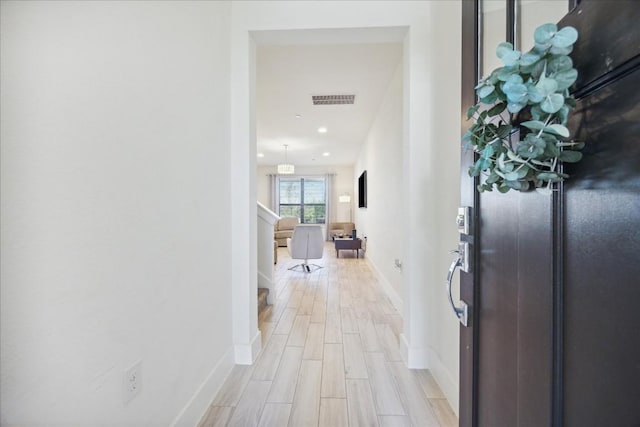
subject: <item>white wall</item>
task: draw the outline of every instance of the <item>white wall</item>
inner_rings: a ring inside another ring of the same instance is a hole
[[[429,306],[427,321],[429,331],[429,360],[430,368],[450,402],[457,402],[459,377],[459,323],[445,299],[444,284],[447,270],[453,258],[449,250],[456,249],[459,235],[455,226],[455,219],[460,201],[460,161],[461,145],[460,141],[461,113],[461,53],[459,49],[461,45],[461,11],[460,2],[449,2],[435,1],[430,33],[432,57],[438,59],[430,62],[428,77],[431,84],[430,99],[434,100],[428,119],[430,125],[427,139],[430,150],[427,159],[416,159],[415,166],[426,170],[421,191],[409,196],[423,200],[422,205],[428,212],[423,222],[433,233],[428,241],[432,248],[427,256],[432,258],[438,270],[428,273],[427,285]],[[454,282],[455,290],[459,289],[457,273]]]
[[[349,204],[345,203],[339,203],[338,197],[345,193],[349,193],[352,197],[351,206],[352,204],[352,216],[354,213],[353,208],[354,200],[353,185],[354,181],[353,170],[353,166],[300,166],[296,165],[296,175],[310,176],[331,173],[335,174],[334,187],[335,198],[331,201],[336,209],[336,221],[349,221]],[[269,175],[276,173],[276,166],[259,166],[257,169],[257,197],[259,202],[270,208],[271,208],[271,197],[270,180]]]
[[[230,84],[230,4],[226,2],[1,2],[1,254],[1,425],[143,425],[196,424],[232,363],[230,241],[230,211],[224,208],[230,204]],[[142,359],[142,393],[125,406],[122,395],[123,370]]]
[[[254,119],[255,105],[255,42],[249,34],[253,31],[338,28],[406,27],[408,31],[404,41],[403,86],[403,199],[406,215],[402,232],[404,237],[403,302],[404,332],[403,336],[404,352],[409,367],[430,367],[455,410],[458,404],[458,323],[448,311],[442,284],[449,262],[448,250],[456,246],[457,237],[453,220],[459,199],[460,117],[460,2],[428,1],[245,1],[232,3],[232,158],[235,167],[232,172],[233,240],[233,272],[234,292],[251,296],[256,290],[255,232],[253,219],[257,195],[255,181],[256,159]],[[249,345],[254,332],[252,302],[248,305],[238,297],[234,302],[235,324],[241,325],[233,336]],[[439,336],[441,330],[450,335],[445,339]]]
[[[363,171],[367,170],[367,208],[356,208],[356,221],[360,235],[367,236],[367,257],[380,274],[385,285],[389,286],[388,294],[402,312],[403,278],[400,270],[395,267],[395,259],[403,260],[404,224],[406,216],[403,210],[403,84],[402,62],[397,67],[360,152],[355,168],[355,175],[359,176]],[[353,191],[357,198],[357,181]]]

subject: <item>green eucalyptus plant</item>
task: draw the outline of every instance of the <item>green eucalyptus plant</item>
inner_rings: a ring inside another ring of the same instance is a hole
[[[572,27],[565,27],[559,30],[555,24],[548,23],[538,27],[534,32],[535,45],[529,52],[523,53],[515,49],[511,43],[503,42],[498,45],[496,52],[504,65],[480,81],[475,89],[479,102],[467,110],[467,119],[473,119],[473,124],[463,137],[467,148],[472,148],[479,156],[469,171],[470,176],[486,175],[486,179],[478,187],[479,192],[492,191],[494,185],[502,194],[512,189],[526,191],[533,186],[540,192],[548,194],[552,191],[552,183],[562,181],[569,176],[558,171],[558,162],[578,162],[582,157],[580,150],[585,144],[569,140],[570,133],[566,125],[570,111],[575,107],[575,100],[568,90],[576,80],[578,74],[569,55],[578,37],[578,32]]]

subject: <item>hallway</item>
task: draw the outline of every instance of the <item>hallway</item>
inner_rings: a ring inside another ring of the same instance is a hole
[[[379,286],[377,276],[366,259],[358,259],[348,251],[342,251],[339,260],[331,243],[326,243],[323,259],[317,263],[325,267],[310,274],[288,271],[288,267],[294,265],[285,248],[279,248],[275,275],[277,298],[259,317],[259,327],[263,334],[263,351],[253,366],[236,365],[200,423],[200,427],[225,426],[391,426],[457,426],[457,418],[428,370],[409,370],[405,368],[398,348],[398,337],[402,330],[402,319]]]

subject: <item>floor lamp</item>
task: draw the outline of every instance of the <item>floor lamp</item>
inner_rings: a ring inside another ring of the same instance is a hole
[[[351,201],[351,197],[348,193],[342,194],[344,195],[339,196],[339,202],[342,203],[349,203],[349,222],[352,222],[352,212]]]

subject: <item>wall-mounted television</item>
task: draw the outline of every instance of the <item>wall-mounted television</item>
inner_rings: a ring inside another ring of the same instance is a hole
[[[359,208],[367,208],[367,172],[365,169],[362,173],[358,179],[358,204]]]

